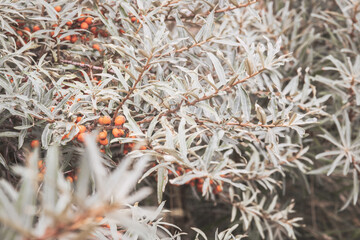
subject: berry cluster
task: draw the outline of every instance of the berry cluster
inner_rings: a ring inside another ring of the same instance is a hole
[[[58,39],[62,41],[66,41],[70,42],[74,44],[79,40],[84,44],[88,42],[92,39],[98,38],[99,34],[102,37],[106,38],[110,36],[110,33],[105,29],[104,25],[101,20],[95,18],[88,13],[82,13],[77,19],[73,21],[69,21],[63,26],[59,26],[60,22],[60,17],[58,17],[59,21],[51,26],[52,31],[50,32],[50,36],[54,39]],[[17,35],[10,33],[7,34],[17,37],[16,43],[17,47],[22,47],[24,43],[28,43],[30,38],[31,33],[35,33],[43,28],[37,24],[27,23],[22,19],[16,19],[16,25],[11,27]],[[70,35],[66,34],[66,30],[88,30],[84,34],[83,31],[81,35]],[[131,14],[129,14],[129,20],[133,23],[139,23],[140,21],[135,17]],[[93,43],[92,48],[100,52],[103,50],[98,43]],[[123,26],[121,25],[118,31],[120,35],[126,33]],[[55,6],[54,10],[59,13],[63,10],[61,6]],[[101,10],[101,14],[104,16],[106,9]],[[87,8],[84,12],[91,12],[91,9]],[[61,27],[60,31],[56,31],[57,27]]]
[[[196,189],[199,193],[203,193],[203,187],[206,177],[202,178],[195,178],[187,182],[186,185],[190,185],[192,187],[196,187]],[[183,167],[179,166],[174,169],[176,169],[175,174],[173,171],[169,170],[168,169],[168,174],[169,178],[175,178],[183,175],[187,173],[191,172],[191,169],[184,169]],[[209,183],[210,183],[209,189],[212,190],[213,194],[218,194],[222,192],[223,190],[223,186],[222,188],[223,183],[222,182],[218,183],[218,182],[211,179],[209,179]],[[156,165],[154,162],[151,166],[151,167],[155,167]],[[225,177],[227,176],[223,176],[221,177]]]

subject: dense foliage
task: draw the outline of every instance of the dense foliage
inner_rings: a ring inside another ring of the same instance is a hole
[[[0,175],[0,235],[5,239],[293,239],[359,239],[360,219],[358,203],[360,164],[360,0],[303,1],[259,0],[217,0],[201,1],[179,0],[100,0],[56,1],[0,0]]]

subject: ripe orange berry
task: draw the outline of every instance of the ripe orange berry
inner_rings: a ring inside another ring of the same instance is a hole
[[[122,116],[117,116],[115,119],[115,124],[116,126],[120,126],[124,124],[126,120],[126,118],[125,117],[121,115]]]
[[[75,123],[77,123],[81,121],[82,117],[78,116],[75,121]]]
[[[120,34],[124,34],[126,32],[122,29],[119,30]]]
[[[80,18],[76,21],[80,22],[83,22],[85,19],[85,17],[81,17],[83,18]],[[86,16],[83,14],[79,15],[82,16]]]
[[[62,8],[61,6],[57,6],[53,9],[55,9],[55,11],[59,12],[63,9]]]
[[[98,44],[93,44],[93,46],[92,47],[96,50],[101,51],[100,45]]]
[[[135,16],[131,17],[131,22],[135,22],[137,20]]]
[[[28,27],[24,27],[24,29],[22,30],[26,31],[31,32],[30,28]]]
[[[85,22],[82,22],[80,26],[82,30],[83,29],[88,29],[89,25]]]
[[[79,133],[84,133],[86,131],[86,127],[82,125],[78,125],[79,131]]]
[[[100,117],[99,120],[99,124],[102,125],[106,125],[111,123],[111,118],[108,116],[102,116],[104,117]]]
[[[23,36],[23,32],[19,30],[17,31],[15,32],[17,32],[19,36]]]
[[[87,17],[85,20],[86,23],[90,25],[91,24],[92,24],[93,19],[91,17]]]
[[[68,181],[72,183],[73,182],[73,178],[71,176],[67,176],[66,179]]]
[[[108,37],[109,35],[110,34],[106,31],[99,31],[100,35],[104,37]]]
[[[93,34],[96,34],[97,30],[97,28],[95,27],[91,27],[90,30]]]
[[[104,117],[100,117],[98,120],[98,122],[100,125],[104,125],[103,118],[104,120]]]
[[[78,40],[77,36],[75,35],[71,37],[71,42],[74,43]]]
[[[73,22],[71,21],[69,21],[65,24],[68,26],[72,26]]]
[[[105,149],[100,149],[101,154],[102,153],[105,153]]]
[[[69,35],[65,37],[64,36],[64,40],[70,41],[71,40],[71,36]]]
[[[105,146],[106,145],[108,144],[108,139],[106,138],[104,139],[99,141],[101,145]]]
[[[84,142],[85,133],[80,133],[79,135],[78,133],[77,140],[82,143]]]
[[[112,131],[112,133],[115,138],[120,137],[124,135],[124,131],[121,129],[114,128]]]
[[[38,25],[35,25],[33,28],[33,32],[35,32],[41,29]]]
[[[18,26],[24,26],[25,24],[25,22],[19,19],[14,20],[17,22]]]
[[[102,140],[106,139],[107,135],[107,131],[103,131],[101,132],[100,132],[98,136],[99,136],[100,140]]]
[[[219,193],[223,191],[221,190],[223,190],[221,185],[217,185],[214,191],[215,193]]]
[[[108,116],[104,116],[103,119],[103,125],[107,125],[111,123],[111,118]]]
[[[50,111],[51,110],[52,113],[54,111],[55,107],[51,107]]]
[[[39,160],[38,163],[38,168],[41,169],[44,167],[44,162],[41,160]]]
[[[31,145],[32,148],[37,148],[40,144],[39,140],[32,140],[30,145]]]
[[[141,150],[146,150],[148,148],[146,146],[142,146],[138,149]]]

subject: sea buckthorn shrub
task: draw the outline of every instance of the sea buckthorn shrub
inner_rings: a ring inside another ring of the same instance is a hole
[[[218,0],[200,1],[178,0],[106,0],[52,1],[2,0],[0,4],[0,171],[3,179],[0,183],[0,235],[7,239],[324,239],[358,239],[359,211],[357,207],[360,166],[359,108],[360,102],[360,2],[347,0],[316,1],[246,0]]]

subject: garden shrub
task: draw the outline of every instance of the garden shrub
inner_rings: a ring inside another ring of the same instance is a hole
[[[360,129],[360,59],[359,54],[360,2],[347,0],[314,1],[224,0],[197,1],[181,0],[106,0],[52,1],[2,0],[0,4],[0,164],[0,228],[1,239],[296,239],[358,239],[359,211],[356,207],[359,193]]]

